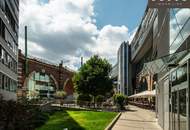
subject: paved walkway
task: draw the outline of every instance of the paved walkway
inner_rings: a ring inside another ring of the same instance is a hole
[[[157,123],[157,119],[155,117],[155,113],[151,111],[139,108],[135,106],[129,106],[129,111],[125,112],[123,112],[119,119],[116,123],[112,129],[113,130],[162,130],[160,126]]]

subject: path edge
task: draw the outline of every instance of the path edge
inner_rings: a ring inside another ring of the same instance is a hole
[[[109,123],[109,125],[103,130],[111,130],[121,115],[123,113],[119,112],[115,118],[113,119],[111,123]]]

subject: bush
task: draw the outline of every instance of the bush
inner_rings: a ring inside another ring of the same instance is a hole
[[[92,97],[89,95],[82,95],[82,94],[78,96],[77,99],[77,104],[80,106],[87,105],[85,106],[89,105],[92,100]]]
[[[23,104],[18,102],[12,101],[8,101],[0,100],[0,130],[33,130],[37,127],[41,126],[42,125],[47,121],[49,117],[46,114],[42,113],[38,107],[27,103],[28,104]]]
[[[59,99],[64,99],[66,96],[66,92],[64,91],[58,91],[55,93],[55,97]]]
[[[115,96],[114,94],[114,99],[115,105],[116,103],[119,108],[120,109],[122,109],[120,110],[124,109],[125,101],[126,97],[124,95],[120,94],[116,94]]]
[[[101,105],[104,100],[104,96],[100,95],[97,95],[99,96],[96,96],[96,100],[97,106],[101,106]]]

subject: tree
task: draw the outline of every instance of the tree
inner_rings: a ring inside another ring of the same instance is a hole
[[[77,99],[77,103],[79,106],[83,106],[84,105],[89,106],[92,100],[92,97],[90,95],[80,94],[82,95],[78,95]]]
[[[91,94],[89,95],[93,96],[94,102],[95,104],[95,97],[98,95],[104,95],[107,93],[111,92],[111,91],[113,88],[112,80],[110,79],[109,74],[111,70],[111,63],[110,65],[106,59],[103,59],[98,56],[98,55],[94,55],[96,56],[93,56],[80,68],[78,73],[75,74],[73,80],[75,88],[78,94]]]
[[[101,105],[104,100],[104,96],[100,95],[97,95],[99,96],[96,96],[96,100],[97,106],[101,106]]]

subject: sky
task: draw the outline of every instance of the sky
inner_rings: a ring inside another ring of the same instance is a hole
[[[114,65],[117,60],[117,51],[120,45],[124,41],[131,41],[140,22],[144,13],[147,4],[147,0],[20,0],[20,26],[19,33],[19,47],[24,53],[24,26],[27,25],[28,27],[28,46],[29,54],[36,57],[45,59],[55,63],[59,63],[62,59],[64,64],[71,69],[76,70],[80,67],[80,57],[84,57],[84,63],[87,59],[95,54],[99,54],[102,58],[106,58],[110,63]]]

